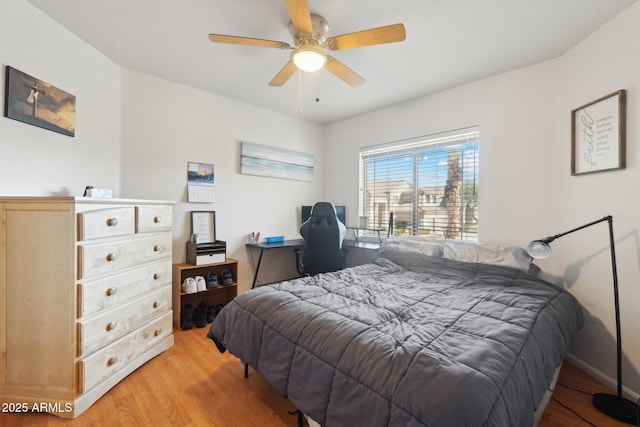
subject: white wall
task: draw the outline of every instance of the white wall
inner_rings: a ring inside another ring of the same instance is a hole
[[[253,259],[245,249],[245,237],[249,231],[261,231],[263,235],[284,235],[289,238],[297,238],[301,204],[311,204],[322,197],[324,130],[322,126],[121,68],[28,3],[20,0],[2,0],[0,19],[0,64],[2,68],[0,79],[4,82],[6,64],[76,95],[76,136],[72,138],[0,116],[0,196],[19,196],[82,195],[85,185],[113,189],[114,197],[167,200],[176,202],[174,220],[174,262],[185,262],[185,243],[190,233],[189,210],[215,210],[217,215],[217,238],[228,241],[228,255],[240,261],[239,275],[240,291],[250,288]],[[240,144],[243,140],[310,153],[315,156],[315,175],[312,183],[243,175],[239,173]],[[216,202],[211,204],[186,203],[187,161],[215,163]],[[295,274],[292,251],[269,261],[273,271],[282,269],[284,276]],[[261,281],[275,281],[279,275],[262,275]],[[0,97],[4,100],[4,83],[0,87]]]
[[[637,139],[640,62],[635,41],[640,40],[640,3],[634,5],[561,58],[448,90],[325,127],[326,128],[130,71],[123,70],[27,3],[19,0],[2,0],[0,19],[0,79],[4,81],[4,66],[9,65],[77,95],[76,138],[72,138],[0,116],[0,195],[80,195],[85,185],[113,188],[117,197],[165,199],[176,201],[174,225],[174,262],[184,261],[184,242],[189,235],[188,210],[216,210],[219,238],[229,242],[229,255],[241,259],[241,290],[248,288],[251,270],[243,240],[249,231],[297,237],[298,207],[323,198],[348,206],[348,223],[357,222],[357,152],[363,146],[479,124],[481,132],[480,239],[486,242],[524,245],[531,239],[558,233],[609,214],[614,216],[622,306],[625,385],[640,393],[640,341],[637,336],[640,314],[635,302],[640,301],[639,177]],[[599,225],[555,241],[553,257],[538,263],[548,272],[548,277],[568,288],[585,307],[586,324],[571,346],[574,360],[596,373],[615,378],[614,328],[606,227]],[[621,88],[627,89],[627,169],[576,177],[570,177],[570,110]],[[317,178],[311,183],[239,175],[239,143],[244,140],[315,154]],[[189,160],[215,163],[217,203],[201,205],[186,203],[186,164]],[[0,97],[4,98],[4,85],[0,85]]]
[[[120,181],[121,113],[121,80],[119,67],[26,2],[18,0],[2,0],[0,19],[0,81],[0,98],[4,100],[6,65],[10,66],[57,87],[76,96],[76,127],[75,138],[46,130],[4,117],[0,117],[0,195],[82,195],[85,185],[112,188],[117,192]]]
[[[448,90],[327,126],[326,135],[326,162],[342,173],[336,175],[328,174],[325,179],[325,196],[348,205],[352,223],[357,217],[357,160],[360,147],[475,125],[480,125],[480,241],[525,246],[531,240],[562,232],[611,214],[614,220],[620,289],[623,344],[623,384],[636,393],[640,393],[640,342],[638,335],[640,316],[637,304],[640,299],[640,240],[638,234],[640,203],[640,171],[636,146],[639,118],[638,87],[640,83],[640,57],[635,54],[640,33],[640,2],[630,8],[561,58]],[[615,385],[615,329],[610,258],[606,222],[555,241],[551,258],[536,262],[547,272],[545,277],[565,287],[580,300],[585,312],[585,326],[572,343],[571,353],[573,361],[603,379]],[[570,171],[570,110],[620,89],[627,89],[627,169],[572,177]]]
[[[613,215],[621,302],[623,358],[623,384],[640,394],[640,340],[637,335],[640,328],[640,311],[637,306],[640,299],[640,240],[638,234],[640,219],[640,168],[638,144],[638,125],[640,121],[640,57],[635,53],[640,35],[640,3],[637,3],[566,54],[560,61],[561,76],[558,80],[557,113],[560,119],[556,135],[557,142],[570,140],[570,110],[620,89],[627,90],[627,166],[625,170],[573,177],[560,174],[557,168],[552,169],[558,193],[564,196],[557,199],[556,210],[565,213],[556,222],[556,230],[562,231],[608,214]],[[549,268],[557,275],[563,276],[571,292],[578,297],[585,309],[586,330],[574,341],[573,354],[583,362],[615,378],[615,328],[611,286],[611,273],[606,224],[559,240],[555,253],[564,255],[549,260]],[[554,154],[562,164],[570,163],[570,152],[556,149]]]
[[[258,254],[249,257],[245,246],[247,234],[252,231],[261,232],[261,236],[283,235],[289,238],[299,238],[300,206],[321,199],[324,162],[323,148],[324,130],[322,126],[249,105],[220,96],[169,82],[133,71],[123,71],[124,115],[122,161],[122,195],[128,198],[149,198],[175,201],[174,216],[174,262],[185,262],[185,245],[190,233],[190,211],[211,210],[216,212],[217,238],[227,242],[227,255],[240,261],[240,292],[250,288],[253,271],[252,265]],[[312,182],[289,180],[240,174],[240,150],[241,140],[313,154],[315,163],[315,174]],[[215,204],[187,203],[187,164],[191,162],[214,163],[215,183]],[[295,264],[292,251],[288,250],[283,259],[265,260],[263,273],[283,268],[295,275]],[[262,278],[263,282],[277,280]]]
[[[555,75],[556,63],[549,62],[498,77],[459,87],[430,96],[421,98],[328,126],[326,133],[326,155],[328,164],[332,164],[339,173],[327,175],[325,193],[329,198],[348,204],[349,222],[354,223],[357,219],[358,185],[358,152],[360,147],[436,133],[480,124],[481,141],[480,158],[480,194],[481,240],[514,244],[519,243],[516,236],[505,225],[515,209],[523,220],[535,217],[527,210],[532,197],[548,199],[547,184],[552,182],[543,176],[542,186],[538,181],[541,177],[536,168],[547,161],[547,154],[538,144],[523,143],[528,140],[548,140],[553,134],[554,111],[548,107],[555,101],[553,80],[548,77]],[[528,191],[503,191],[506,176],[517,176],[517,182]],[[519,107],[524,114],[513,114]]]

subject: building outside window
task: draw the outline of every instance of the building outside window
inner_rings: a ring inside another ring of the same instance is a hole
[[[477,240],[479,219],[478,193],[479,159],[479,127],[474,127],[364,148],[360,151],[360,190],[359,201],[360,227],[371,233],[381,230],[386,233],[391,224],[393,235],[416,235],[468,240]]]

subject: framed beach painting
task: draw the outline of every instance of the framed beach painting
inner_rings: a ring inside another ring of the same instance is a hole
[[[248,142],[242,142],[241,155],[241,173],[246,174],[305,181],[312,181],[314,172],[314,157],[310,154]]]

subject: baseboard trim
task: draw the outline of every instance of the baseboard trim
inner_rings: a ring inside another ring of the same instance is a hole
[[[574,365],[581,370],[595,378],[602,383],[615,391],[617,388],[617,380],[610,377],[582,360],[571,354],[568,354],[566,358]],[[630,389],[624,385],[624,374],[622,388],[623,397],[633,401],[638,401],[640,398],[640,394]]]

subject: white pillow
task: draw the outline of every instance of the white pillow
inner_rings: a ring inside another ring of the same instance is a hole
[[[388,251],[419,253],[424,255],[438,257],[442,257],[444,246],[444,240],[432,237],[410,236],[404,237],[391,237],[384,242],[380,247],[381,252]]]
[[[474,263],[481,263],[504,266],[514,268],[528,273],[532,259],[524,249],[512,246],[508,247],[501,247],[484,245],[472,242],[456,241],[447,240],[444,245],[443,253],[443,257],[458,261]]]

